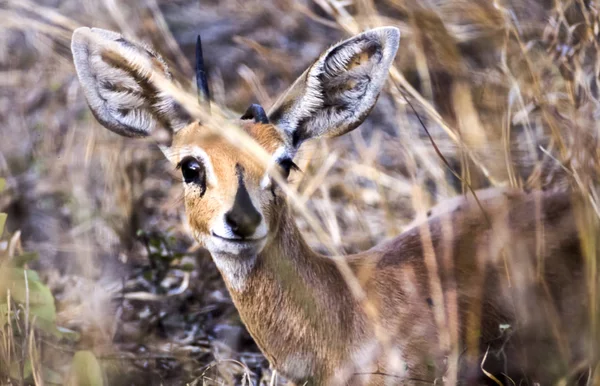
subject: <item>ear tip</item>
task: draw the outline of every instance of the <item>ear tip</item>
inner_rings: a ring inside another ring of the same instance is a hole
[[[384,57],[390,59],[385,62],[391,62],[395,56],[398,49],[401,35],[400,29],[396,27],[392,26],[384,26],[371,29],[366,31],[361,34],[354,37],[365,36],[371,39],[378,41],[382,46]]]
[[[91,30],[87,27],[77,27],[73,32],[71,42],[72,47],[76,46],[75,45],[83,43],[85,41],[85,37],[90,34]]]
[[[89,27],[84,26],[76,28],[73,32],[73,36],[80,36],[84,34],[88,33],[91,31]]]
[[[383,27],[376,28],[370,31],[384,38],[387,45],[394,46],[398,46],[401,35],[400,29],[396,27],[392,26],[385,26]]]
[[[72,44],[80,43],[84,42],[93,36],[109,40],[116,40],[122,37],[121,35],[115,32],[99,28],[82,26],[84,27],[79,27],[74,30],[72,36]]]
[[[392,36],[400,38],[401,33],[399,28],[398,28],[394,26],[385,26],[378,28],[388,34],[388,36]]]

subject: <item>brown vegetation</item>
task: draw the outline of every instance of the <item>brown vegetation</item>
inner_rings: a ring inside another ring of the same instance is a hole
[[[581,217],[590,299],[590,318],[597,319],[599,185],[600,159],[598,117],[598,5],[591,1],[404,1],[398,0],[341,2],[333,0],[260,2],[227,0],[206,2],[143,0],[133,2],[60,0],[35,2],[0,0],[0,176],[7,180],[7,189],[0,193],[0,211],[8,213],[7,229],[0,245],[0,257],[21,256],[19,238],[25,251],[35,251],[40,257],[29,263],[55,296],[57,325],[78,332],[78,340],[46,336],[44,330],[29,334],[0,329],[0,359],[6,363],[8,353],[19,351],[19,362],[29,358],[38,368],[26,382],[67,380],[76,350],[91,350],[104,368],[107,384],[244,382],[245,377],[271,382],[269,366],[250,340],[206,252],[195,247],[184,226],[179,178],[153,144],[124,139],[100,128],[88,110],[75,75],[69,48],[72,30],[81,25],[104,27],[147,42],[163,54],[185,88],[193,90],[191,60],[197,32],[201,34],[215,102],[241,113],[252,101],[268,106],[329,44],[350,34],[377,25],[397,25],[403,34],[388,89],[362,128],[348,136],[312,144],[296,160],[303,172],[292,179],[300,198],[325,232],[318,232],[299,214],[297,222],[312,247],[325,252],[333,248],[351,253],[363,250],[407,227],[415,213],[422,215],[436,202],[471,188],[508,185],[529,190],[575,188],[585,197]],[[22,372],[2,376],[1,383],[19,383]],[[16,323],[29,332],[31,320],[25,318]],[[597,378],[591,363],[582,363]]]

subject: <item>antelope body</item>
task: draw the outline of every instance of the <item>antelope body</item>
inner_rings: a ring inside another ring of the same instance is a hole
[[[553,381],[564,374],[593,347],[585,322],[587,298],[572,195],[567,193],[539,192],[529,193],[500,189],[477,192],[479,203],[470,196],[456,198],[447,206],[435,208],[430,216],[394,239],[356,255],[333,258],[319,255],[309,248],[295,224],[281,187],[273,180],[269,165],[262,165],[219,136],[202,136],[203,124],[192,119],[176,100],[156,84],[155,75],[171,78],[163,60],[149,49],[106,30],[81,28],[73,34],[72,49],[77,72],[90,108],[104,126],[120,135],[145,137],[165,127],[173,137],[164,154],[182,170],[187,218],[197,240],[210,251],[246,327],[274,368],[296,384],[409,384],[432,383],[453,372],[463,380],[478,382],[489,380],[482,370],[506,380]],[[254,105],[239,124],[272,157],[271,161],[285,177],[294,166],[292,160],[303,141],[316,137],[341,135],[357,127],[373,108],[399,45],[399,30],[389,27],[367,31],[330,48],[286,91],[267,115]],[[357,282],[349,284],[338,267],[343,258]],[[363,288],[362,298],[354,295],[352,285]]]

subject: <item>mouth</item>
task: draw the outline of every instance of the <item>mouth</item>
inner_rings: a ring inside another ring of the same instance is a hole
[[[230,243],[242,245],[250,245],[257,244],[261,242],[266,239],[266,236],[259,238],[230,238],[224,237],[219,235],[214,232],[211,232],[212,236],[219,239]]]

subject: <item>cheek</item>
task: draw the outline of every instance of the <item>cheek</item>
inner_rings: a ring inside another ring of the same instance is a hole
[[[212,198],[207,194],[200,198],[196,197],[186,198],[185,203],[187,217],[191,227],[195,231],[201,234],[210,234],[210,225],[215,216],[219,214],[220,205],[218,201]]]
[[[270,229],[275,229],[278,225],[281,214],[283,209],[282,205],[283,201],[282,193],[279,189],[275,191],[276,195],[274,196],[270,188],[269,189],[265,189],[261,195],[261,207],[264,218]]]

